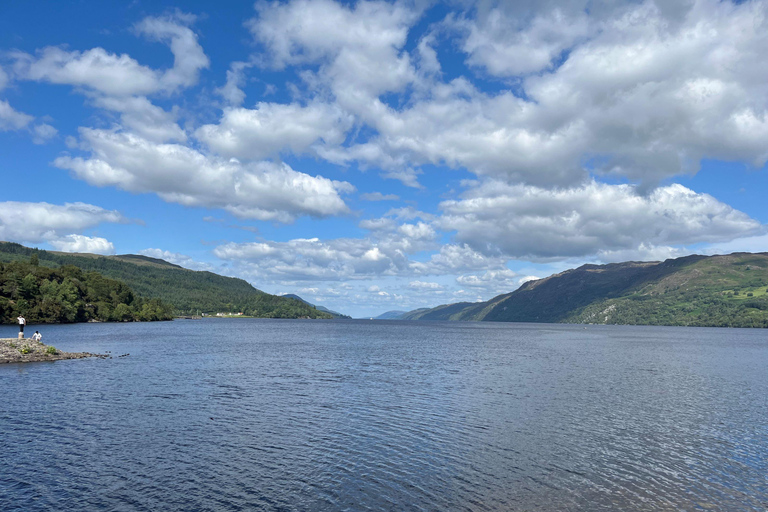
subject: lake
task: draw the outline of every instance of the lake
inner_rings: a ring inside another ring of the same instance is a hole
[[[0,366],[0,511],[145,511],[482,510],[765,510],[768,506],[768,337],[766,330],[530,324],[206,319],[144,324],[103,324],[28,326],[29,333],[40,328],[45,342],[65,351],[111,352],[114,358]],[[16,337],[15,326],[1,326],[0,337]]]

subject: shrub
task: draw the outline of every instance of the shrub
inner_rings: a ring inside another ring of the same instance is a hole
[[[54,355],[58,353],[56,348],[53,346],[48,346],[46,350],[46,354]]]
[[[20,353],[25,355],[31,353],[31,349],[30,348],[25,346],[25,347],[20,348],[18,349]]]

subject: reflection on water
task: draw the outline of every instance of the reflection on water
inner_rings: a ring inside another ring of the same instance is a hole
[[[154,324],[99,324],[43,327],[46,341],[64,350],[127,353],[130,357],[0,366],[0,510],[217,510],[731,510],[765,510],[768,506],[768,343],[764,330],[504,324],[335,321],[218,320],[213,319]],[[13,327],[1,327],[0,337],[13,336]]]

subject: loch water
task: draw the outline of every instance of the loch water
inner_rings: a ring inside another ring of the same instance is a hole
[[[395,511],[724,510],[768,510],[768,334],[766,330],[533,324],[205,319],[156,323],[39,326],[45,342],[65,351],[111,352],[112,358],[0,366],[0,511],[240,511],[391,510]],[[16,337],[13,326],[2,326],[0,337]]]

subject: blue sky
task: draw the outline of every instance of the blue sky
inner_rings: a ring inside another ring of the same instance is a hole
[[[296,293],[309,300],[357,317],[461,301],[485,300],[518,287],[522,282],[586,263],[665,259],[685,255],[767,250],[768,70],[768,1],[696,1],[338,2],[330,0],[294,0],[283,2],[5,2],[0,5],[0,170],[4,184],[0,201],[0,239],[61,251],[150,255],[194,269],[240,277],[269,293]]]

